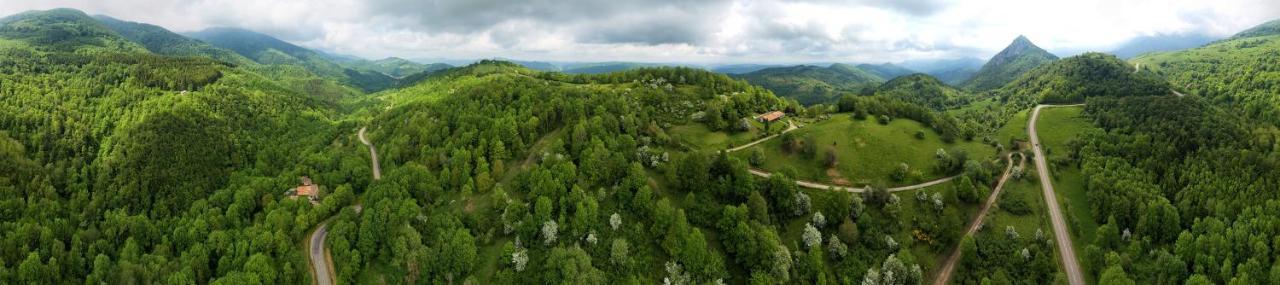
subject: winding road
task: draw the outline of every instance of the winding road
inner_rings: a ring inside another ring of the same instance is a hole
[[[1005,158],[1007,165],[1004,173],[998,181],[994,189],[973,219],[970,223],[962,237],[967,237],[973,235],[982,225],[990,209],[998,199],[1003,187],[1010,176],[1013,168],[1013,163],[1011,159],[1012,154],[1006,154]],[[952,250],[948,257],[940,268],[938,275],[934,280],[934,285],[943,285],[948,283],[952,273],[961,256],[960,246],[958,243]],[[1025,155],[1020,153],[1016,153],[1020,157],[1018,165],[1022,168],[1025,164]]]
[[[319,224],[310,236],[309,260],[314,274],[314,284],[321,285],[330,285],[334,284],[335,277],[333,271],[333,266],[326,250],[325,243],[328,234],[327,221]],[[381,176],[381,171],[375,147],[368,141],[365,135],[367,127],[362,127],[357,134],[360,142],[369,148],[372,167],[372,176],[374,180],[380,180]],[[363,208],[359,203],[352,206],[358,214]]]
[[[367,127],[362,127],[357,134],[360,141],[369,148],[371,159],[373,180],[380,180],[381,176],[381,172],[380,165],[377,154],[376,149],[367,139],[365,135]]]
[[[1034,159],[1043,191],[1043,195],[1048,207],[1055,238],[1069,285],[1081,285],[1085,284],[1073,245],[1068,228],[1057,200],[1042,147],[1038,137],[1036,124],[1040,110],[1047,107],[1058,107],[1081,106],[1084,104],[1074,105],[1037,105],[1031,115],[1028,129],[1033,147]]]

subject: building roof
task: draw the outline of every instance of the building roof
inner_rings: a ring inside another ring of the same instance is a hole
[[[315,196],[318,192],[318,187],[315,185],[304,185],[296,187],[296,195],[301,196]]]
[[[758,118],[765,121],[773,121],[782,118],[784,115],[784,113],[780,111],[773,111],[760,115]]]

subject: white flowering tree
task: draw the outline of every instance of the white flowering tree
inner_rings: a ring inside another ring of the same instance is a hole
[[[558,224],[554,221],[548,221],[543,224],[541,231],[544,241],[544,245],[549,245],[555,242],[557,238],[558,230]]]
[[[812,225],[807,223],[805,226],[802,238],[806,248],[811,248],[822,244],[822,235],[817,228]]]
[[[619,230],[618,229],[622,223],[621,215],[617,213],[613,213],[610,217],[610,221],[609,221],[611,229],[615,230]]]

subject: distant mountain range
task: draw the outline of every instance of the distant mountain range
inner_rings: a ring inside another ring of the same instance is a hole
[[[825,67],[806,65],[767,68],[744,74],[734,75],[735,77],[744,79],[753,84],[759,85],[772,91],[779,96],[792,98],[805,105],[830,102],[842,94],[849,93],[864,93],[865,89],[873,88],[885,81],[882,77],[852,65],[838,63]]]
[[[974,75],[963,84],[964,88],[980,91],[996,89],[1017,78],[1024,73],[1043,64],[1057,60],[1058,57],[1037,46],[1024,36],[1018,36],[1010,45],[987,61]]]
[[[858,68],[874,74],[883,79],[887,80],[891,80],[898,77],[911,74],[918,73],[916,71],[889,63],[884,63],[882,64],[861,64],[857,65]]]
[[[1120,58],[1132,58],[1136,56],[1151,52],[1169,51],[1180,50],[1202,46],[1218,39],[1204,34],[1161,34],[1159,35],[1143,36],[1132,39],[1117,47],[1110,52]]]
[[[947,84],[957,87],[979,70],[985,62],[981,59],[968,57],[970,58],[943,59],[921,60],[911,60],[900,63],[900,66],[928,74]]]

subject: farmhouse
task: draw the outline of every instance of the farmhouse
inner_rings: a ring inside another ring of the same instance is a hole
[[[766,122],[772,122],[782,118],[785,114],[780,111],[773,111],[757,116],[757,120],[763,123]]]
[[[296,199],[300,196],[304,196],[308,198],[313,204],[318,202],[319,189],[317,184],[316,186],[308,176],[303,176],[300,178],[302,185],[290,190],[286,192],[290,199]]]

